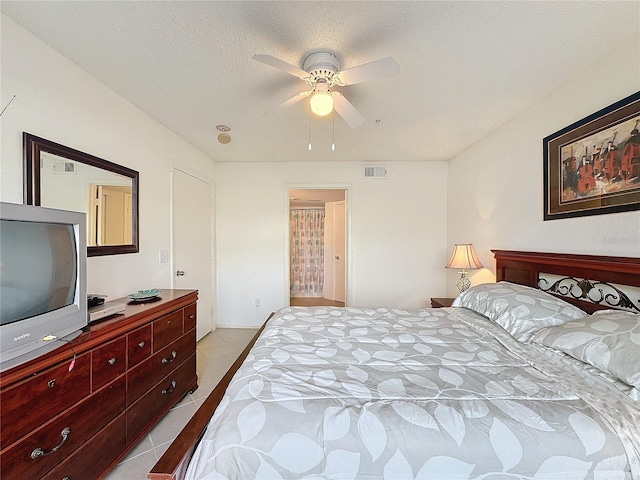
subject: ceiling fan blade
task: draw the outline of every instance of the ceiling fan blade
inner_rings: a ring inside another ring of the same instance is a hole
[[[337,74],[343,86],[351,85],[377,79],[393,76],[399,74],[401,66],[392,56],[386,58],[364,64],[342,71]]]
[[[340,115],[351,128],[355,128],[360,126],[364,123],[365,119],[345,97],[338,92],[332,91],[331,93],[333,98],[335,111]]]
[[[251,58],[258,61],[273,67],[284,71],[292,75],[302,79],[309,77],[309,73],[299,68],[284,61],[269,55],[255,55]]]
[[[266,116],[272,113],[281,109],[286,108],[292,105],[309,96],[314,90],[307,91],[301,92],[297,94],[291,98],[281,104],[273,110],[264,114]]]

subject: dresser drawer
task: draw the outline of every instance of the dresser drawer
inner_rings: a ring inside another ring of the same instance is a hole
[[[106,425],[116,416],[125,411],[125,379],[121,378],[98,392],[75,407],[70,409],[35,431],[3,453],[0,468],[0,478],[12,479],[25,478],[39,478],[54,467],[92,437],[95,433]]]
[[[132,403],[189,357],[195,350],[195,330],[192,330],[133,369],[127,372],[127,392],[128,406]]]
[[[194,352],[189,359],[183,363],[173,372],[164,378],[138,401],[127,409],[127,443],[132,441],[148,426],[150,422],[162,412],[174,405],[192,388],[194,388],[196,381],[196,360]]]
[[[157,352],[183,334],[183,310],[181,309],[153,322],[153,351]]]
[[[92,390],[96,390],[110,382],[120,375],[124,373],[126,368],[126,342],[125,337],[121,337],[102,346],[96,349],[92,350]]]
[[[100,474],[114,461],[116,452],[122,452],[125,448],[125,430],[126,426],[125,414],[122,414],[95,436],[85,445],[75,452],[42,479],[47,480],[83,480],[99,478]]]
[[[196,327],[196,315],[197,311],[196,304],[191,304],[184,308],[184,331],[186,332]]]
[[[151,325],[148,324],[128,334],[127,335],[127,364],[128,368],[131,368],[147,358],[151,353]]]
[[[73,370],[69,372],[71,358],[67,361],[49,369],[36,373],[28,379],[5,390],[0,393],[0,448],[4,449],[34,429],[54,417],[60,412],[85,398],[90,392],[90,353],[77,356]]]

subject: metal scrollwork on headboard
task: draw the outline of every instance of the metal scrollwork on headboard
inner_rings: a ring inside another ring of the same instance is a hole
[[[579,279],[572,277],[564,277],[554,281],[550,281],[545,278],[538,278],[538,288],[543,291],[587,301],[600,305],[640,312],[640,298],[635,302],[625,293],[613,285],[605,282],[592,281],[585,279]]]

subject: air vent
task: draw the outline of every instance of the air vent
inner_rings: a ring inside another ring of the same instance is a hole
[[[387,171],[385,166],[363,166],[363,178],[387,179]]]
[[[53,174],[76,174],[76,166],[74,162],[55,161],[53,165]]]

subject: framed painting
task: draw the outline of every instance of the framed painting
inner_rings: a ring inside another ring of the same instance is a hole
[[[546,137],[543,141],[544,167],[544,220],[629,211],[640,209],[640,91]]]

